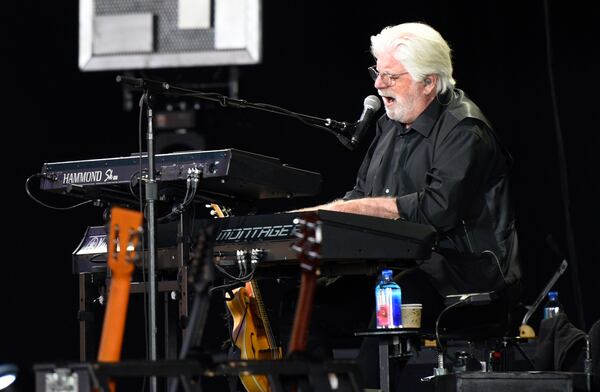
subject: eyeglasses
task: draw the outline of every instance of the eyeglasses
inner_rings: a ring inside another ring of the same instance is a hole
[[[386,72],[381,72],[377,71],[376,66],[372,66],[368,68],[368,70],[370,75],[374,82],[379,77],[381,77],[381,81],[387,86],[389,87],[393,86],[400,77],[401,76],[409,73],[410,72],[405,72],[394,74]]]

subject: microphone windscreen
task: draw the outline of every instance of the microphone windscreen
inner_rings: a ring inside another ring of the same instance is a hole
[[[368,107],[369,108],[374,110],[372,111],[378,111],[381,107],[381,101],[378,97],[374,95],[369,95],[371,96],[366,97],[364,101],[364,107]]]

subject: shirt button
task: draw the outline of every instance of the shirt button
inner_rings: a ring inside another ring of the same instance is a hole
[[[389,189],[385,189],[385,193],[388,194],[390,193],[390,190]]]

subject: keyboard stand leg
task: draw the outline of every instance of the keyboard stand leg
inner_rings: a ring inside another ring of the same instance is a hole
[[[93,303],[94,299],[90,298],[90,294],[95,292],[98,288],[97,282],[103,279],[99,273],[79,273],[78,279],[79,283],[79,305],[77,317],[79,324],[79,358],[81,362],[94,360],[97,353],[97,339],[95,325],[97,321],[96,314]]]
[[[87,313],[87,295],[86,278],[85,274],[79,273],[79,311],[78,315],[79,323],[79,328],[80,352],[79,357],[81,362],[85,362],[87,358],[86,353],[86,336],[88,328],[87,323],[87,317],[84,316],[89,313]]]

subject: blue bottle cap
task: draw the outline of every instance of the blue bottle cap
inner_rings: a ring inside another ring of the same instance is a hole
[[[393,271],[390,269],[389,269],[382,270],[382,276],[386,278],[391,278],[393,274]]]
[[[556,291],[550,291],[549,293],[548,291],[548,296],[550,300],[556,300],[558,296],[558,292]]]

